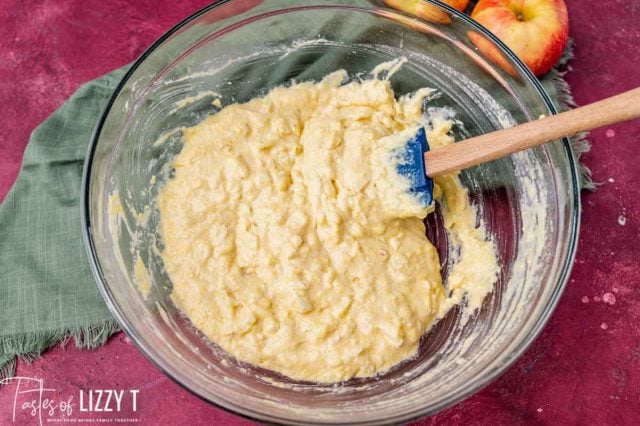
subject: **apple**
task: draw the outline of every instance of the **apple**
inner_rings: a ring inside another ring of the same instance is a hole
[[[451,19],[449,15],[437,7],[422,0],[385,0],[385,3],[391,7],[408,13],[431,22],[442,23],[450,23]],[[459,11],[464,11],[470,0],[442,0],[440,1],[454,8]]]
[[[471,15],[472,18],[487,28],[508,46],[531,70],[537,76],[541,75],[550,70],[558,61],[561,57],[568,41],[569,29],[567,9],[564,0],[479,0]],[[471,40],[481,52],[508,72],[513,73],[512,67],[496,47],[488,40],[477,32],[471,32],[469,36]]]

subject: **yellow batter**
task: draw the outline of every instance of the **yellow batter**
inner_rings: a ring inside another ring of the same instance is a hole
[[[418,205],[405,191],[408,183],[397,175],[388,153],[425,121],[421,111],[427,88],[396,101],[389,80],[373,79],[343,85],[347,73],[338,70],[317,84],[305,83],[274,89],[264,97],[229,106],[183,133],[184,148],[174,161],[175,178],[169,180],[159,198],[165,267],[173,283],[173,301],[207,337],[240,360],[274,370],[295,379],[329,382],[380,373],[416,353],[420,337],[466,294],[471,310],[479,306],[494,282],[497,269],[493,245],[484,239],[484,231],[476,226],[476,216],[456,175],[437,179],[436,196],[443,198],[445,224],[460,253],[448,277],[447,290],[443,288],[437,252],[425,236],[424,217],[431,211]],[[426,134],[432,147],[450,143],[451,122],[436,118]]]

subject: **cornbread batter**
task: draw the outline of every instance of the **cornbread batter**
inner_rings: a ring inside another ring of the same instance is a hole
[[[423,208],[406,191],[408,183],[396,174],[388,153],[428,120],[422,114],[423,101],[430,92],[427,88],[396,101],[389,81],[377,78],[343,84],[347,73],[339,70],[318,83],[302,83],[275,89],[262,98],[228,106],[183,133],[184,147],[174,160],[175,178],[169,179],[158,200],[164,244],[163,260],[173,284],[173,301],[206,336],[236,358],[281,373],[295,379],[328,382],[378,374],[416,353],[421,336],[447,311],[466,297],[470,310],[478,307],[495,282],[497,268],[493,245],[484,239],[484,231],[476,226],[476,215],[456,174],[437,179],[435,196],[442,200],[445,225],[460,252],[448,276],[447,289],[443,287],[437,251],[425,236],[424,218],[433,207]],[[426,133],[432,148],[452,142],[449,120],[431,117]]]

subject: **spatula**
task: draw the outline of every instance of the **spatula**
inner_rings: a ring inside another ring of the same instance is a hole
[[[629,120],[640,117],[640,87],[618,95],[575,109],[509,128],[489,133],[429,151],[425,130],[421,127],[412,138],[400,149],[395,151],[398,155],[397,172],[411,181],[410,192],[418,198],[422,205],[427,206],[433,202],[433,177],[460,170],[501,158],[520,151],[538,146],[557,139],[600,127]]]

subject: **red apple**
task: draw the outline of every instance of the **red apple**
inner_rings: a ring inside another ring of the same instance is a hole
[[[385,3],[391,7],[411,14],[431,22],[444,23],[450,23],[451,19],[449,15],[437,7],[422,0],[385,0]],[[464,11],[470,0],[441,0],[441,2],[449,5],[459,11]]]
[[[563,0],[480,0],[472,12],[471,17],[491,31],[511,49],[536,75],[541,75],[550,70],[562,56],[568,40],[569,29],[567,8]],[[499,51],[488,39],[474,32],[469,34],[471,41],[488,57],[508,72],[513,73],[512,67]]]

